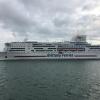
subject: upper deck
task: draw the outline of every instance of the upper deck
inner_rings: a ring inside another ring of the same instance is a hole
[[[15,52],[24,53],[28,53],[43,52],[51,53],[54,52],[52,53],[59,52],[79,52],[94,51],[92,52],[96,51],[100,51],[100,45],[93,45],[89,44],[86,40],[86,36],[84,35],[78,35],[71,40],[73,41],[63,42],[39,42],[33,41],[19,42],[15,42],[5,43],[5,51],[8,52]]]

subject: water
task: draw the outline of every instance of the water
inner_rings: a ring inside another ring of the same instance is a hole
[[[60,61],[61,60],[52,61],[54,60],[48,61],[44,60],[44,61],[35,60],[33,61],[0,61],[0,100],[99,100],[100,98],[100,61],[92,60],[77,60],[73,61],[69,60],[68,61],[64,60]]]

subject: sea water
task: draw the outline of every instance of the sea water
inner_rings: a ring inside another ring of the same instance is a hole
[[[19,61],[0,61],[0,100],[100,100],[100,60],[55,60],[23,60]]]

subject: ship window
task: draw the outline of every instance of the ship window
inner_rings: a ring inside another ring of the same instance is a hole
[[[56,47],[54,46],[49,46],[43,45],[45,46],[41,45],[36,45],[38,46],[32,46],[35,47]]]
[[[24,48],[10,48],[13,49],[26,49]]]
[[[53,51],[51,50],[35,50],[38,51]]]
[[[33,51],[34,53],[34,50],[30,50]]]
[[[9,43],[5,43],[6,46],[11,46],[11,44]]]
[[[57,49],[55,48],[47,48],[50,49]]]
[[[36,49],[44,49],[42,48],[33,48]]]

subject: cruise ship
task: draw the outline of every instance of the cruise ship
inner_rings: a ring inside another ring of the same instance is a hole
[[[74,37],[71,41],[59,42],[41,42],[29,41],[19,42],[15,42],[5,43],[5,47],[3,52],[0,52],[0,60],[17,60],[38,59],[67,59],[65,60],[70,59],[100,59],[100,45],[93,45],[87,42],[86,39],[86,35],[78,35]]]

